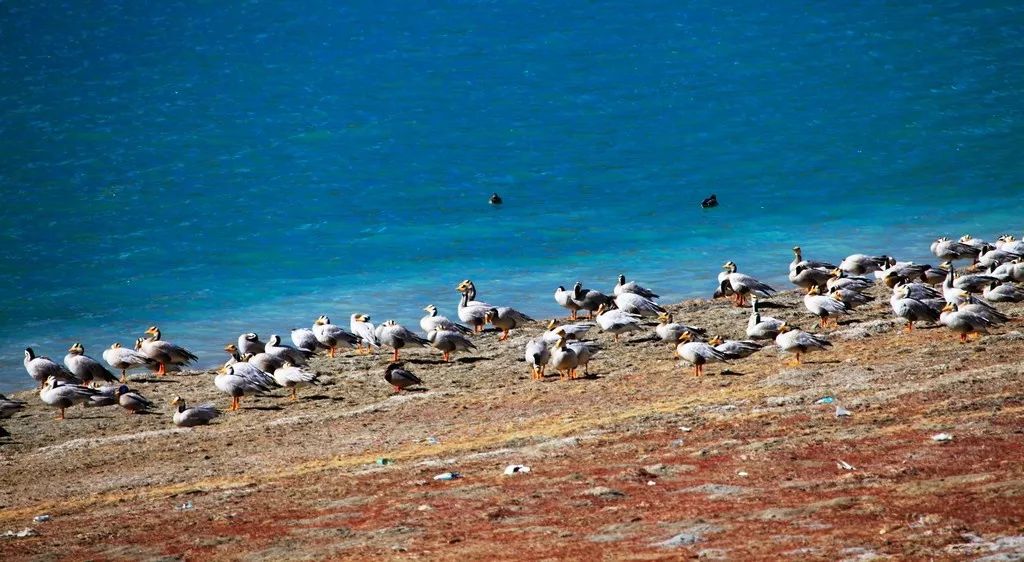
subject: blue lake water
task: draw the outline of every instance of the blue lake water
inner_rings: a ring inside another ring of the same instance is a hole
[[[343,325],[354,310],[414,324],[428,302],[454,318],[457,281],[474,278],[482,300],[514,306],[538,318],[560,313],[550,293],[577,280],[610,290],[620,271],[661,292],[667,302],[708,293],[724,260],[782,287],[794,243],[812,258],[838,260],[852,252],[882,252],[926,262],[928,243],[936,236],[1023,234],[1024,6],[1010,2],[855,3],[747,2],[374,2],[142,3],[137,2],[0,3],[0,244],[0,392],[31,385],[20,363],[26,345],[59,360],[71,342],[81,341],[95,358],[115,340],[128,345],[151,324],[200,355],[202,367],[223,361],[222,345],[244,331],[282,334],[325,313]],[[713,191],[723,204],[703,211],[698,201]],[[506,200],[499,209],[486,204],[492,191]]]

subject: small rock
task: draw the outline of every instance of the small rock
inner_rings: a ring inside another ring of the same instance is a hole
[[[842,417],[847,417],[852,416],[852,413],[847,409],[840,406],[836,406],[835,415],[837,418]]]
[[[504,475],[509,476],[522,473],[529,473],[531,470],[529,466],[521,465],[514,465],[516,464],[507,466],[504,470]]]
[[[51,516],[47,514],[43,514],[34,517],[33,520],[35,523],[39,523],[46,522],[51,520]]]
[[[938,442],[948,442],[953,440],[953,435],[948,433],[939,433],[931,437],[932,440]]]
[[[602,486],[598,486],[584,490],[580,495],[588,495],[606,499],[623,497],[627,494],[617,490]]]
[[[417,511],[429,511],[433,509],[430,505],[429,505],[424,504],[417,507]]]

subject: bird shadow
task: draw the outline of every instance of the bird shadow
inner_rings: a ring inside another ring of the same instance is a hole
[[[403,362],[421,365],[438,365],[448,363],[441,359],[408,359]]]
[[[279,411],[283,409],[280,405],[270,405],[268,406],[247,406],[242,408],[244,410],[270,411]]]
[[[154,384],[163,383],[177,383],[182,382],[178,379],[168,378],[129,378],[127,382],[131,383]]]
[[[786,309],[793,308],[792,306],[785,304],[762,300],[758,300],[758,309]]]
[[[462,364],[471,364],[488,359],[487,357],[463,357],[465,358],[460,358],[453,361]]]
[[[333,400],[330,396],[323,394],[319,394],[315,395],[306,396],[302,397],[303,400],[314,401],[329,400]]]
[[[720,375],[727,376],[746,376],[746,373],[735,371],[728,369],[721,371]]]

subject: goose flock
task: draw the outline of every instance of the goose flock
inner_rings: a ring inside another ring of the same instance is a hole
[[[742,274],[734,260],[723,263],[712,298],[731,298],[735,307],[751,307],[745,326],[735,326],[747,339],[731,340],[678,320],[658,302],[659,294],[620,274],[609,294],[574,282],[570,291],[559,285],[552,296],[568,313],[564,322],[554,318],[540,325],[540,331],[524,343],[523,358],[534,381],[556,374],[564,381],[589,376],[589,363],[601,353],[613,353],[621,337],[632,332],[650,332],[649,339],[667,343],[675,356],[692,368],[693,375],[702,377],[706,364],[738,362],[773,345],[778,351],[792,356],[791,365],[799,365],[806,354],[828,351],[832,346],[825,331],[854,315],[857,308],[875,303],[885,306],[878,291],[890,290],[889,306],[909,334],[920,323],[942,326],[963,342],[989,332],[1010,318],[998,309],[998,304],[1024,302],[1024,242],[1004,234],[992,243],[966,235],[957,240],[938,238],[931,245],[931,252],[939,261],[938,266],[899,261],[888,255],[851,254],[836,263],[807,259],[799,246],[794,247],[787,279],[801,292],[806,315],[817,320],[816,332],[799,329],[796,318],[776,318],[762,314],[764,302],[780,292],[746,272]],[[479,301],[477,286],[469,278],[457,284],[456,321],[441,315],[437,306],[428,303],[419,324],[422,335],[391,319],[374,326],[368,313],[351,313],[348,329],[332,323],[328,315],[318,315],[309,328],[292,328],[288,345],[275,333],[262,342],[256,332],[243,333],[223,348],[229,357],[210,382],[230,399],[229,411],[240,409],[242,398],[285,390],[294,402],[301,388],[319,383],[318,374],[307,367],[311,358],[319,353],[333,359],[341,349],[379,357],[380,348],[390,348],[391,355],[382,377],[397,393],[426,384],[400,361],[402,349],[433,348],[445,364],[457,353],[474,353],[478,336],[489,324],[500,333],[498,342],[508,340],[514,331],[536,330],[539,323],[516,308]],[[61,364],[25,348],[24,368],[38,385],[40,401],[58,411],[61,420],[72,406],[118,406],[128,415],[153,411],[157,406],[128,385],[130,370],[145,369],[159,377],[194,363],[199,358],[182,346],[166,340],[154,324],[129,348],[115,342],[101,354],[106,366],[89,356],[81,342],[72,344]],[[222,414],[212,403],[191,406],[179,395],[173,401],[172,423],[183,428],[208,424]],[[25,407],[25,403],[0,396],[0,418],[11,417]],[[593,331],[610,333],[612,342],[602,345],[587,336]]]

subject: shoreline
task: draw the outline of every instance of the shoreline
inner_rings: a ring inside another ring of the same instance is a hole
[[[0,540],[0,556],[11,561],[49,554],[78,558],[346,558],[422,556],[429,559],[509,557],[655,557],[691,555],[751,559],[852,556],[850,548],[901,559],[1001,552],[1024,523],[1024,467],[1012,460],[1024,455],[1024,406],[1020,402],[1023,305],[1000,305],[1014,320],[964,345],[942,326],[903,333],[888,304],[888,289],[875,287],[876,302],[860,308],[829,333],[833,351],[812,354],[801,367],[787,367],[775,351],[767,349],[728,365],[708,365],[706,377],[695,378],[673,359],[669,345],[649,340],[652,326],[613,345],[610,334],[596,334],[604,349],[592,362],[593,380],[532,382],[521,354],[526,340],[543,329],[537,324],[513,332],[509,342],[498,342],[494,331],[475,338],[479,351],[443,365],[435,349],[402,350],[406,365],[424,380],[426,391],[393,395],[381,376],[390,354],[315,359],[325,385],[299,391],[300,401],[292,404],[284,395],[244,399],[241,412],[225,412],[212,426],[180,430],[171,425],[168,401],[178,393],[192,404],[211,401],[224,410],[229,399],[212,387],[212,373],[173,375],[131,385],[159,405],[155,414],[126,417],[117,409],[71,409],[60,423],[31,390],[14,394],[29,403],[25,411],[0,424],[14,435],[0,444],[0,533],[31,528],[39,535]],[[681,320],[733,338],[741,336],[750,310],[722,301],[690,300],[667,307]],[[792,290],[771,300],[780,307],[764,311],[807,328],[815,324]],[[814,403],[829,394],[854,416],[835,418],[833,406]],[[502,477],[506,464],[530,465],[530,474]],[[453,482],[434,481],[433,476],[450,470],[463,475]],[[954,435],[951,442],[935,442],[930,437],[943,431]],[[53,519],[35,524],[31,518],[44,513]]]

